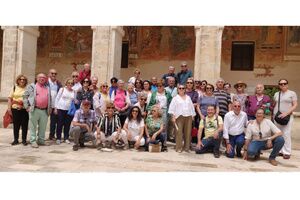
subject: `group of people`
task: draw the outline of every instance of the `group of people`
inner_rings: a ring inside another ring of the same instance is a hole
[[[57,80],[57,73],[56,69],[50,69],[48,75],[41,73],[37,74],[35,83],[28,84],[27,76],[19,75],[16,80],[8,99],[8,111],[13,115],[13,126],[14,138],[12,145],[19,145],[19,131],[22,126],[22,144],[27,145],[27,131],[29,126],[31,147],[36,148],[42,145],[48,145],[45,141],[45,135],[48,119],[50,115],[50,127],[49,140],[54,140],[58,146],[62,142],[70,144],[72,139],[74,144],[72,149],[76,151],[85,146],[85,142],[90,141],[99,150],[106,148],[114,149],[119,148],[127,149],[132,146],[137,149],[144,147],[147,152],[149,145],[161,144],[161,151],[168,151],[167,141],[175,143],[175,151],[181,153],[182,151],[189,152],[194,149],[197,154],[212,152],[215,158],[219,158],[222,151],[230,158],[239,157],[246,159],[258,159],[262,150],[273,148],[268,161],[273,165],[277,165],[276,157],[282,155],[284,159],[289,159],[291,155],[291,128],[293,121],[293,112],[297,106],[297,97],[296,93],[288,89],[288,80],[280,79],[278,83],[279,91],[272,98],[264,94],[264,84],[257,84],[253,95],[245,94],[246,83],[239,81],[233,85],[237,93],[231,93],[231,84],[220,78],[215,85],[204,80],[195,80],[185,61],[181,65],[181,72],[175,73],[175,67],[170,66],[168,72],[159,78],[153,77],[149,80],[142,80],[140,70],[136,69],[127,83],[113,76],[110,81],[110,86],[105,82],[101,83],[99,88],[97,76],[91,76],[90,64],[86,63],[82,71],[73,71],[71,77],[66,79],[64,84]],[[192,149],[191,142],[196,140],[196,148]],[[272,120],[265,118],[265,114],[271,114]],[[193,135],[194,129],[198,134]]]

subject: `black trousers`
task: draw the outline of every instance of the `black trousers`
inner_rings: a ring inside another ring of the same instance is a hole
[[[50,131],[49,138],[54,138],[55,136],[56,129],[57,127],[58,119],[58,115],[54,114],[54,110],[53,108],[50,116]]]
[[[14,141],[18,141],[19,137],[19,132],[21,125],[22,127],[22,142],[26,142],[27,136],[28,126],[29,116],[28,112],[24,109],[19,110],[17,109],[12,109],[13,121],[14,140]]]

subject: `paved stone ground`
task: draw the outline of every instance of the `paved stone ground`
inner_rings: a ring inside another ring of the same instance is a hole
[[[1,172],[131,172],[135,171],[146,172],[208,172],[212,171],[225,172],[265,172],[278,171],[282,172],[295,171],[300,172],[300,117],[295,120],[292,134],[293,148],[292,156],[290,160],[285,160],[281,157],[276,158],[280,165],[274,167],[268,163],[269,151],[263,151],[260,161],[246,161],[238,158],[230,159],[223,155],[218,159],[214,158],[212,154],[197,155],[193,152],[189,153],[179,153],[175,152],[172,143],[168,144],[169,148],[169,152],[155,153],[136,151],[131,149],[126,151],[120,150],[112,152],[104,152],[98,151],[88,144],[88,147],[81,149],[77,152],[73,152],[72,145],[63,143],[60,146],[53,143],[49,146],[44,146],[34,149],[30,145],[26,146],[21,145],[13,146],[9,145],[12,139],[12,129],[0,129],[0,158],[1,156],[0,169]]]

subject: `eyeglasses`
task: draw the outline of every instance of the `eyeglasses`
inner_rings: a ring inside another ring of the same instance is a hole
[[[151,112],[156,112],[156,110],[151,110]]]
[[[161,85],[156,86],[160,88],[164,86]]]
[[[206,90],[212,90],[214,88],[208,87],[207,86]]]
[[[234,105],[235,108],[240,108],[242,107],[238,105]]]
[[[78,77],[78,75],[74,75],[71,77],[76,78]]]
[[[203,86],[206,86],[205,82],[204,84],[200,84]]]
[[[107,109],[114,109],[114,107],[107,107]]]
[[[279,83],[280,86],[287,85],[289,83],[284,82],[286,83]]]
[[[143,98],[139,99],[142,101],[146,101],[147,100]]]
[[[89,81],[84,80],[83,82],[85,83],[89,83]]]
[[[46,79],[48,77],[38,77],[41,79]]]
[[[108,86],[109,85],[104,85],[101,87],[103,87],[107,88]]]
[[[200,82],[199,81],[195,81],[195,84],[200,84]]]
[[[57,75],[57,73],[55,73],[51,72],[52,75]]]
[[[193,82],[187,82],[187,84],[193,84]]]
[[[67,84],[69,84],[73,85],[73,82],[67,82]]]
[[[138,113],[138,110],[132,110],[132,112]]]
[[[180,90],[184,90],[186,88],[182,87],[177,88]]]
[[[241,88],[243,87],[243,85],[239,85],[236,87]]]

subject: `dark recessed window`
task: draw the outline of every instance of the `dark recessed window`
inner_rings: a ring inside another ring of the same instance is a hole
[[[121,64],[121,68],[128,68],[128,63],[129,47],[129,42],[127,41],[123,41],[122,44],[122,53]]]
[[[253,42],[232,42],[232,46],[231,65],[231,70],[244,71],[253,71],[254,65],[254,55],[255,43]]]

